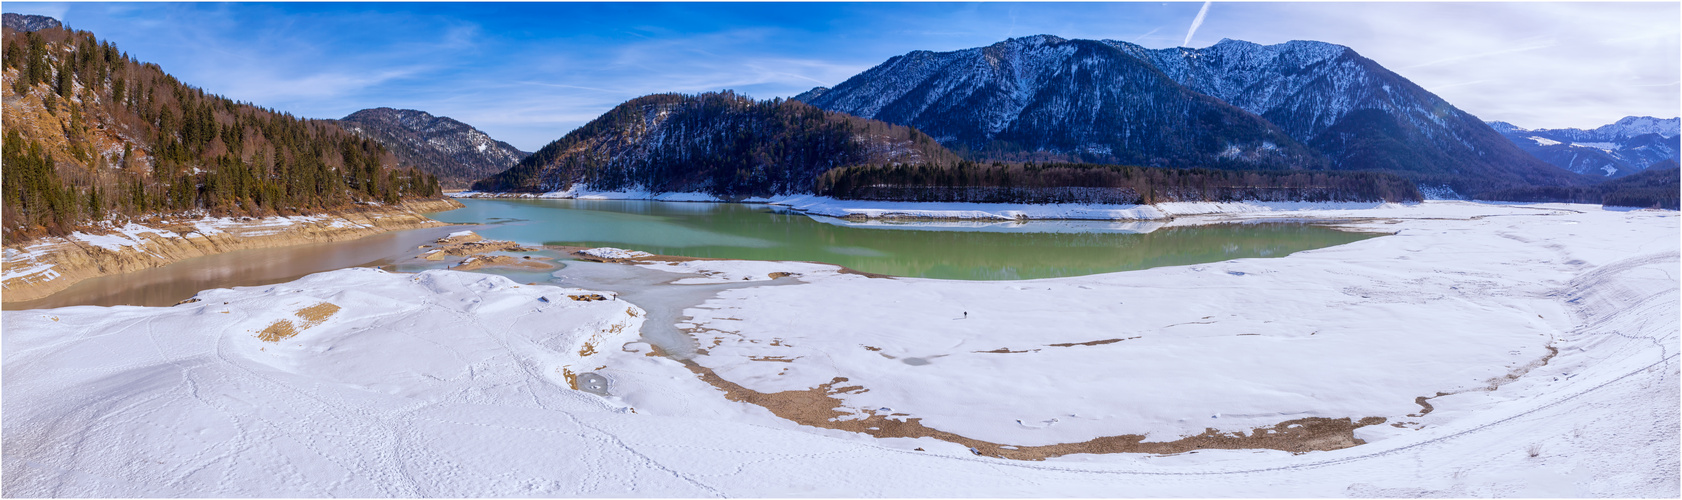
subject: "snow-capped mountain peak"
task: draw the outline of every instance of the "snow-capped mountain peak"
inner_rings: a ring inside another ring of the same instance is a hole
[[[1523,129],[1504,122],[1489,122],[1490,126],[1502,134],[1520,148],[1542,160],[1569,171],[1599,177],[1620,177],[1640,172],[1657,163],[1676,158],[1682,149],[1681,135],[1682,121],[1676,118],[1665,119],[1643,116],[1628,116],[1614,123],[1588,130],[1571,128],[1553,129]]]
[[[916,51],[892,58],[826,91],[803,93],[804,101],[821,108],[916,127],[950,147],[997,159],[1062,159],[1147,165],[1200,166],[1232,161],[1229,168],[1256,168],[1264,164],[1287,168],[1382,169],[1436,179],[1451,177],[1466,179],[1462,191],[1471,192],[1506,185],[1569,182],[1569,177],[1515,148],[1475,118],[1343,45],[1301,40],[1271,45],[1228,39],[1201,49],[1180,47],[1155,50],[1120,40],[1086,40],[1039,35],[1005,40],[988,46],[948,52]]]
[[[1628,116],[1614,123],[1599,127],[1593,130],[1600,136],[1606,138],[1622,138],[1633,137],[1646,134],[1656,134],[1668,138],[1682,135],[1682,119],[1677,118],[1663,119],[1647,116]]]

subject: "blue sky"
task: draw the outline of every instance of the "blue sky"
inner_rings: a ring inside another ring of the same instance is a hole
[[[532,151],[630,98],[651,93],[732,89],[758,98],[787,97],[818,85],[832,86],[895,55],[915,50],[953,50],[988,45],[1010,37],[1046,33],[1068,38],[1109,38],[1156,48],[1210,45],[1224,37],[1269,44],[1304,38],[1347,45],[1479,117],[1531,128],[1594,127],[1627,115],[1674,117],[1682,113],[1680,3],[1212,3],[1194,33],[1190,29],[1204,3],[359,3],[44,3],[7,1],[0,8],[7,12],[49,15],[115,43],[142,61],[155,62],[182,80],[218,94],[307,117],[337,118],[366,107],[415,108],[462,120],[520,148]]]

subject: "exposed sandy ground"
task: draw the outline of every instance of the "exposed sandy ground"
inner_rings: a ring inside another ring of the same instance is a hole
[[[68,237],[48,237],[5,247],[0,299],[6,302],[21,302],[45,297],[85,279],[158,267],[189,258],[245,249],[278,247],[309,243],[345,241],[388,231],[445,225],[419,214],[459,207],[459,201],[443,200],[408,202],[400,206],[372,206],[308,216],[249,219],[205,219],[168,220],[126,225],[104,234],[75,233]]]

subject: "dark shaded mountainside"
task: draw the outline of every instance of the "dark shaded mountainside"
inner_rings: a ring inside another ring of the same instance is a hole
[[[89,223],[163,214],[271,215],[308,213],[344,208],[367,202],[393,203],[407,199],[439,196],[439,187],[433,175],[397,167],[398,161],[377,142],[355,135],[328,121],[303,119],[223,98],[179,82],[154,64],[142,64],[90,33],[49,26],[27,32],[14,27],[39,27],[43,24],[14,14],[4,14],[4,108],[3,231],[8,244],[44,234],[62,234]]]
[[[1526,129],[1504,122],[1488,122],[1492,127],[1521,149],[1553,165],[1579,174],[1606,179],[1619,178],[1640,172],[1664,160],[1675,160],[1682,149],[1682,119],[1628,116],[1614,123],[1591,129]]]
[[[1267,172],[1160,168],[1058,163],[981,164],[961,159],[916,129],[818,109],[794,100],[758,101],[726,91],[696,95],[664,94],[635,98],[545,147],[510,170],[474,184],[474,190],[494,192],[551,192],[580,186],[604,191],[703,192],[729,199],[810,192],[839,198],[908,201],[1151,203],[1159,201],[1227,201],[1249,199],[1304,201],[1405,201],[1421,199],[1413,184],[1389,174],[1276,170]]]
[[[1537,186],[1513,188],[1490,192],[1484,195],[1487,200],[1510,201],[1578,203],[1596,203],[1608,206],[1643,208],[1662,208],[1674,210],[1682,209],[1682,172],[1676,159],[1656,162],[1641,172],[1589,186]]]
[[[337,121],[339,125],[352,132],[377,141],[394,154],[400,164],[437,176],[441,185],[446,188],[465,188],[471,182],[503,171],[530,155],[469,125],[447,117],[435,116],[423,111],[386,108],[373,108],[355,112]]]
[[[479,191],[542,192],[565,190],[577,184],[596,190],[644,190],[654,192],[703,192],[723,197],[765,196],[808,191],[817,175],[833,167],[872,163],[952,163],[958,159],[927,136],[910,128],[818,109],[799,102],[778,99],[759,101],[727,91],[697,95],[659,94],[633,99],[549,144],[506,171],[475,183],[472,188]]]
[[[971,159],[1042,159],[1237,170],[1320,170],[1389,172],[1429,188],[1446,187],[1463,196],[1512,187],[1580,185],[1587,180],[1549,165],[1517,148],[1483,122],[1346,47],[1320,42],[1298,41],[1269,46],[1227,39],[1205,49],[1180,48],[1153,50],[1114,40],[1071,40],[1043,35],[1011,39],[986,47],[947,52],[917,51],[893,58],[830,89],[816,88],[795,98],[821,108],[918,128]]]

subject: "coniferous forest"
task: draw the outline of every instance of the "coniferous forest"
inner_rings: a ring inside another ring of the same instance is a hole
[[[864,165],[831,170],[816,179],[814,193],[844,199],[925,202],[1145,204],[1180,201],[1304,201],[1308,202],[1371,201],[1403,202],[1423,199],[1412,182],[1393,174],[1374,172],[1342,172],[1287,170],[1243,171],[1194,168],[1186,169],[1070,163],[981,163],[961,161],[947,164],[901,165]]]
[[[143,63],[87,32],[53,28],[24,33],[7,28],[4,33],[4,86],[5,118],[3,186],[3,232],[8,243],[46,234],[64,234],[88,223],[157,214],[199,214],[252,216],[300,214],[342,208],[365,202],[394,203],[410,198],[439,196],[436,177],[403,167],[377,142],[356,136],[327,121],[304,119],[217,96],[178,81],[156,65]]]
[[[602,190],[646,189],[652,191],[705,192],[727,197],[807,192],[816,176],[832,168],[875,161],[914,163],[957,160],[956,156],[916,129],[819,109],[797,101],[779,99],[757,100],[728,91],[692,95],[656,94],[630,100],[537,151],[509,170],[475,183],[472,189],[484,191],[542,192],[567,189],[575,183]]]

